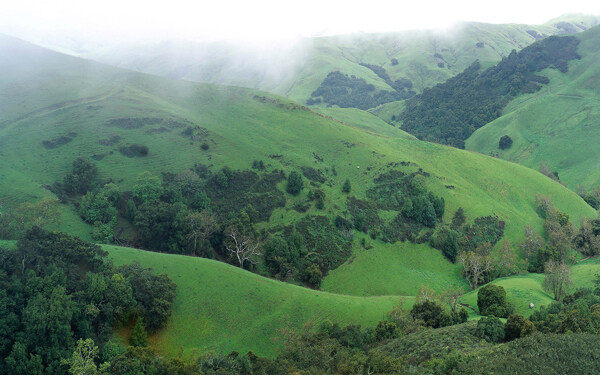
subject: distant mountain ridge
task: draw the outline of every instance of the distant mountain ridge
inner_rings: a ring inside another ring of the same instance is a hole
[[[377,90],[394,91],[387,81],[369,69],[368,65],[378,66],[384,69],[393,82],[399,79],[409,80],[416,93],[443,81],[461,72],[477,59],[485,66],[497,62],[515,49],[519,50],[539,39],[552,35],[582,31],[599,24],[600,16],[569,15],[560,17],[542,25],[528,25],[510,24],[498,25],[469,22],[459,24],[449,30],[439,31],[410,31],[391,33],[347,35],[300,39],[293,42],[275,44],[270,46],[244,45],[222,42],[203,43],[166,41],[153,44],[136,44],[83,48],[79,44],[71,43],[61,46],[61,50],[70,50],[72,54],[120,67],[171,78],[210,83],[247,87],[271,92],[302,103],[307,101],[329,73],[336,71],[363,79]]]

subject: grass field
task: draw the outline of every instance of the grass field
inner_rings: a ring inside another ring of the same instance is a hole
[[[403,243],[391,244],[378,243],[372,249],[366,250],[359,245],[355,245],[354,256],[344,265],[330,272],[322,286],[323,290],[344,294],[364,296],[385,295],[399,295],[412,296],[416,295],[420,286],[425,285],[438,292],[449,286],[459,286],[465,291],[470,290],[467,284],[460,274],[460,266],[447,261],[440,252],[424,244],[419,245],[407,242]]]
[[[503,278],[494,280],[492,284],[498,285],[504,287],[507,293],[507,300],[515,306],[515,312],[525,316],[529,316],[541,306],[547,305],[553,301],[553,296],[544,291],[542,287],[544,276],[543,274],[526,274],[528,275]],[[593,258],[579,263],[571,267],[571,276],[574,285],[572,289],[583,287],[592,287],[596,275],[600,274],[600,264],[597,258]],[[477,313],[477,291],[472,291],[462,296],[459,302],[468,305],[472,308],[472,313]],[[529,303],[534,303],[534,309],[529,308]]]
[[[224,352],[236,350],[242,353],[251,350],[260,355],[273,355],[279,345],[272,340],[281,335],[280,328],[300,328],[309,321],[317,324],[326,319],[346,324],[376,325],[394,305],[399,304],[399,298],[391,296],[381,297],[363,297],[347,296],[312,290],[262,277],[226,264],[206,259],[148,252],[134,249],[111,246],[103,246],[115,264],[119,265],[137,261],[145,267],[151,267],[158,273],[167,273],[178,285],[173,314],[166,328],[151,338],[152,344],[165,353],[177,354],[182,350],[188,353],[193,350],[216,350]]]
[[[587,188],[600,183],[600,165],[597,161],[597,145],[600,141],[600,105],[598,98],[600,91],[600,26],[577,35],[581,42],[577,50],[583,59],[569,62],[569,71],[565,74],[549,69],[543,73],[550,78],[550,83],[537,93],[520,96],[511,102],[505,110],[503,116],[476,131],[466,142],[466,148],[488,154],[497,154],[502,158],[520,163],[537,170],[543,160],[553,169],[558,171],[560,178],[571,188],[581,185]],[[505,134],[513,138],[513,146],[506,150],[498,150],[498,139]]]

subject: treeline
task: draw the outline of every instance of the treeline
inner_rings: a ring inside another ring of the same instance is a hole
[[[384,76],[390,81],[386,81],[395,91],[380,90],[376,89],[374,85],[368,83],[363,79],[353,75],[349,76],[338,71],[333,71],[328,74],[321,84],[311,95],[307,102],[307,105],[318,104],[322,102],[326,103],[330,106],[336,105],[342,108],[357,108],[365,110],[376,107],[385,103],[406,99],[415,95],[415,93],[412,89],[412,82],[407,79],[402,79],[391,82],[386,72]],[[376,73],[381,74],[381,70],[385,71],[380,66]]]
[[[175,284],[165,275],[155,275],[152,271],[133,264],[115,268],[106,258],[107,253],[99,247],[63,233],[49,232],[34,226],[19,240],[15,249],[0,248],[0,367],[0,374],[67,374],[68,368],[65,362],[70,358],[78,340],[88,338],[92,339],[109,352],[116,344],[110,340],[114,327],[128,325],[135,321],[141,335],[155,331],[165,324],[170,315],[176,288]]]
[[[423,140],[446,144],[459,148],[464,148],[464,141],[477,129],[501,116],[502,110],[512,98],[522,93],[530,93],[538,91],[542,85],[549,82],[548,78],[534,74],[546,68],[554,68],[566,73],[568,66],[568,61],[581,58],[577,53],[578,39],[572,36],[562,37],[551,36],[527,47],[518,53],[514,51],[495,66],[481,72],[479,61],[475,62],[462,73],[441,84],[425,89],[423,93],[407,100],[405,110],[398,117],[403,129]]]

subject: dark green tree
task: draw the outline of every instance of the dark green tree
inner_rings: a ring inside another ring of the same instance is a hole
[[[286,191],[290,194],[294,195],[298,195],[302,190],[304,188],[304,184],[303,180],[301,176],[298,172],[294,171],[291,171],[288,177],[288,181]]]
[[[146,329],[142,317],[138,317],[138,318],[131,332],[130,336],[129,341],[132,346],[143,347],[148,346],[147,335]]]
[[[525,323],[525,319],[522,315],[518,314],[511,314],[508,318],[506,323],[504,327],[505,333],[504,341],[508,341],[507,342],[521,337],[521,332]]]
[[[511,147],[513,142],[510,136],[506,135],[505,135],[501,137],[499,141],[499,148],[503,150]]]
[[[452,218],[451,227],[454,230],[458,230],[465,224],[466,220],[466,219],[463,208],[459,207]]]
[[[483,315],[492,315],[500,317],[508,317],[512,311],[512,307],[506,299],[506,292],[504,288],[500,286],[492,284],[489,284],[479,289],[477,296],[477,302],[480,314]]]
[[[493,316],[484,316],[478,321],[477,326],[477,335],[482,338],[489,342],[496,343],[500,342],[505,336],[504,325],[501,320],[497,317]]]
[[[350,193],[351,189],[351,184],[349,179],[346,179],[342,187],[342,192],[348,194],[346,193]]]

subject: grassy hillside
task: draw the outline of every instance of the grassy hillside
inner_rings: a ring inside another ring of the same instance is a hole
[[[168,274],[178,285],[172,318],[166,328],[151,338],[151,343],[164,352],[176,355],[183,349],[187,354],[192,350],[216,350],[224,352],[236,350],[243,354],[250,349],[260,355],[273,355],[278,344],[271,340],[282,335],[280,330],[286,328],[300,328],[309,321],[317,324],[326,319],[346,324],[376,325],[393,306],[399,303],[398,297],[353,297],[312,290],[262,277],[226,264],[206,259],[148,252],[134,249],[112,246],[103,246],[115,264],[119,265],[137,261],[145,267],[152,267],[156,272]]]
[[[284,96],[303,104],[321,83],[328,73],[335,70],[364,79],[378,88],[389,90],[389,86],[369,69],[358,64],[365,63],[382,66],[393,79],[409,78],[418,92],[461,72],[477,58],[483,63],[498,61],[514,49],[518,50],[545,36],[568,32],[577,32],[598,24],[598,17],[579,16],[575,15],[558,18],[542,25],[535,25],[464,23],[447,30],[431,31],[413,31],[378,34],[366,34],[312,38],[266,46],[211,43],[162,42],[154,44],[113,46],[87,51],[73,51],[83,56],[117,66],[163,76],[194,81],[241,86],[264,90]]]
[[[1,119],[0,137],[1,147],[0,190],[6,202],[30,201],[53,195],[43,187],[61,179],[77,156],[95,157],[101,178],[111,178],[124,190],[130,189],[137,175],[146,170],[158,175],[164,171],[176,173],[192,167],[197,163],[209,166],[214,170],[226,165],[234,169],[249,169],[253,160],[264,160],[268,169],[294,170],[302,166],[311,166],[322,171],[327,180],[321,187],[327,194],[324,210],[311,209],[309,213],[331,216],[345,215],[346,197],[340,190],[346,178],[352,181],[352,195],[362,199],[376,177],[401,161],[411,161],[410,165],[393,167],[408,172],[421,168],[431,175],[426,180],[427,188],[446,200],[446,221],[458,207],[463,207],[469,219],[494,213],[506,222],[505,234],[513,242],[519,242],[525,223],[540,229],[542,221],[535,212],[535,194],[539,192],[552,197],[558,208],[570,214],[575,223],[583,216],[593,217],[596,213],[572,192],[536,172],[518,165],[478,154],[429,143],[378,134],[370,124],[370,131],[346,123],[332,120],[288,101],[246,89],[213,86],[172,80],[91,65],[102,73],[89,77],[89,71],[59,64],[47,64],[46,68],[66,87],[76,87],[78,81],[70,78],[77,71],[91,83],[86,89],[91,97],[97,92],[105,95],[94,99],[84,98],[76,102],[67,94],[33,91],[30,100],[39,100],[39,110],[26,109]],[[305,198],[306,191],[298,197],[288,197],[286,207],[276,209],[269,222],[260,223],[260,227],[267,228],[293,223],[305,215],[290,209],[297,202]],[[181,128],[169,128],[172,123],[188,123],[203,127],[208,133],[204,140],[210,148],[203,151],[201,144],[181,135]],[[65,207],[61,226],[84,237],[89,235],[89,226],[81,224],[72,208]],[[133,129],[111,125],[110,121],[123,118],[159,118],[161,123]],[[129,158],[121,154],[118,149],[129,144],[142,144],[149,148],[149,156]],[[6,82],[0,89],[2,95],[8,96],[13,86],[31,83],[18,77],[14,82]],[[71,134],[69,143],[53,148],[45,148],[42,141],[55,140]],[[98,143],[114,136],[120,137],[117,143],[109,146]],[[107,95],[104,91],[108,81],[114,87]],[[46,100],[52,97],[57,104],[49,108]],[[29,61],[21,64],[23,68],[40,63]],[[390,278],[403,278],[391,271]],[[328,288],[339,288],[327,281]],[[81,60],[82,68],[91,64]]]
[[[370,113],[356,108],[318,108],[318,112],[357,127],[357,128],[378,134],[390,137],[395,137],[407,139],[416,139],[414,136],[404,131],[385,122],[381,118]]]
[[[544,291],[542,287],[544,275],[540,274],[526,274],[528,275],[496,279],[491,283],[504,287],[507,293],[507,300],[515,306],[515,312],[525,316],[529,316],[538,308],[543,305],[547,305],[553,301],[552,295]],[[600,270],[600,265],[597,259],[591,259],[577,264],[571,268],[571,276],[575,288],[589,287],[593,286],[593,281]],[[468,305],[477,313],[477,291],[471,291],[460,298],[460,303]],[[529,308],[529,303],[534,303],[535,307],[533,310]]]
[[[558,171],[561,181],[566,182],[569,187],[574,188],[580,184],[587,188],[600,183],[600,166],[597,162],[596,146],[600,140],[600,131],[597,125],[600,123],[600,107],[598,103],[600,71],[600,28],[596,27],[576,36],[582,41],[577,48],[583,59],[570,62],[568,73],[562,74],[548,69],[543,74],[550,78],[550,84],[533,94],[523,95],[512,101],[504,111],[504,115],[476,131],[466,142],[466,148],[488,154],[496,154],[502,158],[520,163],[537,170],[543,160],[553,169]],[[512,148],[504,150],[498,150],[499,137],[509,135],[513,140]]]
[[[480,154],[410,139],[365,112],[352,111],[346,121],[335,120],[293,102],[254,90],[171,80],[117,69],[56,54],[10,38],[0,40],[0,98],[12,97],[14,108],[0,114],[0,201],[7,206],[54,196],[45,187],[61,179],[70,170],[72,161],[79,156],[92,157],[102,179],[112,179],[123,191],[130,190],[136,178],[142,171],[178,173],[201,163],[214,172],[225,165],[235,169],[250,169],[254,160],[263,160],[267,170],[281,169],[287,173],[309,166],[319,170],[327,181],[319,186],[327,195],[323,211],[312,207],[304,214],[291,208],[306,197],[308,188],[297,197],[286,195],[285,207],[277,208],[268,221],[258,223],[258,229],[274,230],[298,221],[306,215],[347,216],[347,196],[340,191],[346,178],[352,181],[352,195],[363,200],[379,175],[394,169],[412,173],[420,168],[429,174],[424,180],[428,190],[446,199],[445,221],[449,221],[458,207],[463,207],[469,220],[493,213],[506,222],[505,236],[515,243],[520,240],[525,224],[541,229],[542,221],[535,211],[535,193],[550,195],[557,207],[577,222],[583,216],[593,217],[597,213],[572,191],[526,167]],[[180,286],[172,321],[167,329],[153,339],[156,346],[172,351],[200,348],[241,351],[252,348],[261,354],[272,354],[275,347],[270,338],[289,322],[296,327],[311,319],[318,320],[334,316],[343,323],[374,324],[399,298],[388,296],[411,295],[425,282],[438,291],[446,285],[465,285],[458,275],[458,269],[427,245],[390,244],[368,239],[373,248],[362,251],[359,242],[363,235],[354,235],[354,256],[327,276],[322,288],[354,297],[312,291],[274,281],[213,261],[106,246],[117,264],[136,259],[159,272],[166,271]],[[62,217],[55,227],[89,239],[90,227],[82,222],[71,205],[60,205]],[[128,157],[119,150],[132,143],[148,146],[148,156]],[[186,126],[201,126],[201,141],[185,136]],[[38,70],[40,75],[11,74]],[[41,75],[48,81],[38,90]],[[27,59],[32,53],[40,58]]]

